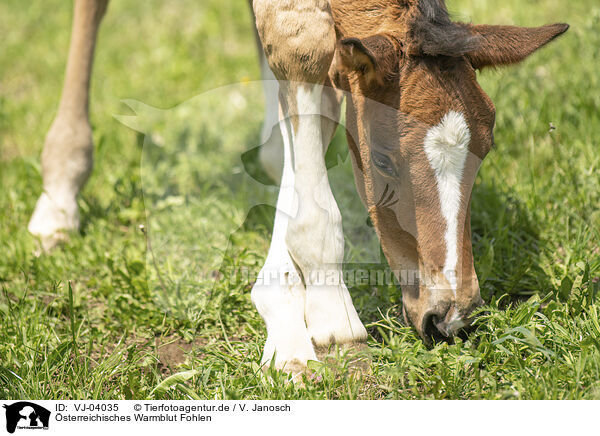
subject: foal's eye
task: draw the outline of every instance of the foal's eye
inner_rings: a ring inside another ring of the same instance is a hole
[[[391,160],[386,156],[372,149],[371,154],[371,158],[374,164],[377,168],[383,172],[388,175],[393,176],[398,175],[395,167]]]

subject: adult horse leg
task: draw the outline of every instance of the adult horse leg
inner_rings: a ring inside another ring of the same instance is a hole
[[[57,114],[46,136],[42,157],[43,192],[38,200],[28,228],[32,234],[39,237],[44,249],[49,249],[67,237],[67,232],[79,228],[79,220],[77,195],[91,173],[93,162],[93,144],[88,112],[89,100],[89,88],[97,31],[108,4],[108,0],[76,0],[74,6],[74,14],[71,40],[63,89]]]

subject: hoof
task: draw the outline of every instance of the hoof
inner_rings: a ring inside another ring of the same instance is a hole
[[[79,218],[76,200],[72,198],[67,199],[58,197],[53,200],[45,191],[39,198],[28,226],[28,230],[33,236],[38,238],[40,245],[37,254],[44,251],[48,251],[65,242],[69,239],[70,232],[78,230],[79,226]]]

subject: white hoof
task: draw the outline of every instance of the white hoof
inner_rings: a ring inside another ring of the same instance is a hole
[[[365,328],[360,320],[352,302],[350,295],[344,283],[337,285],[328,286],[322,285],[311,285],[307,286],[305,313],[306,322],[309,334],[316,346],[327,346],[334,343],[343,344],[366,341],[367,333]]]
[[[64,241],[68,238],[68,232],[79,229],[79,217],[76,199],[56,198],[51,198],[45,191],[38,200],[28,227],[29,232],[40,239],[43,250],[49,250],[58,244]]]
[[[274,267],[267,262],[261,271],[251,293],[252,300],[258,311],[265,321],[267,329],[267,338],[261,362],[265,369],[274,363],[275,368],[291,373],[296,374],[300,368],[305,368],[308,361],[317,359],[304,319],[304,287],[289,257],[283,266]]]

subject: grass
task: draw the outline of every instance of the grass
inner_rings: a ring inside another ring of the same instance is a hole
[[[566,7],[559,0],[449,1],[449,8],[465,21],[532,25],[561,21],[572,24],[569,33],[518,67],[481,73],[480,82],[497,106],[496,149],[486,158],[474,188],[472,212],[474,255],[486,307],[469,338],[427,349],[410,328],[398,324],[400,293],[395,287],[354,286],[351,290],[357,308],[370,333],[368,347],[359,353],[371,362],[368,372],[355,375],[344,350],[312,369],[319,375],[299,386],[285,382],[285,376],[272,370],[267,378],[258,368],[266,328],[250,301],[250,279],[225,272],[243,270],[256,275],[267,252],[272,209],[253,205],[272,204],[276,191],[243,177],[255,162],[251,151],[241,163],[238,154],[257,145],[262,106],[259,90],[251,84],[217,88],[260,79],[246,2],[145,1],[124,0],[111,4],[100,34],[93,84],[91,114],[96,146],[96,168],[81,197],[82,229],[66,245],[38,258],[26,225],[42,186],[39,159],[42,141],[57,106],[69,38],[70,5],[39,2],[25,8],[19,0],[5,0],[0,6],[0,188],[0,398],[105,399],[159,398],[246,399],[437,399],[600,399],[600,309],[597,302],[600,272],[600,143],[600,78],[598,74],[600,9],[593,0],[581,0]],[[372,237],[349,229],[364,229],[365,214],[356,204],[347,161],[334,169],[333,188],[344,212],[347,246],[348,261],[380,258]],[[232,101],[240,103],[225,124],[237,127],[224,131],[202,120]],[[345,140],[339,131],[331,147],[344,157]],[[120,120],[149,134],[138,134],[112,115],[138,116]],[[151,252],[140,224],[150,229]]]

